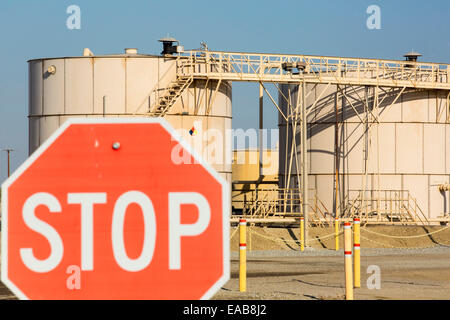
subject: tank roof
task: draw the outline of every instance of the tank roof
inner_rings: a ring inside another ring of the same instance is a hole
[[[72,56],[52,57],[36,58],[27,60],[27,62],[37,61],[44,60],[67,59],[83,59],[104,58],[164,58],[160,55],[146,54],[128,54],[122,53],[124,54],[112,54],[104,55],[82,56]],[[169,57],[164,57],[165,58],[167,59]]]
[[[165,38],[160,39],[157,41],[162,42],[179,42],[178,40],[172,37],[167,37]]]
[[[404,57],[419,57],[423,55],[419,53],[414,51],[412,51],[404,55]]]

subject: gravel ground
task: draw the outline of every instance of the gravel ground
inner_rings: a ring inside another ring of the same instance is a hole
[[[343,246],[343,235],[339,237],[340,250],[335,251],[334,228],[309,228],[309,245],[303,253],[299,251],[299,228],[271,228],[252,226],[247,229],[247,292],[239,292],[239,267],[238,252],[239,234],[235,228],[231,229],[231,279],[214,297],[214,299],[254,299],[258,300],[273,299],[293,299],[297,300],[312,299],[345,299],[345,288]],[[450,299],[450,229],[443,226],[424,227],[402,226],[364,226],[361,232],[361,288],[355,289],[355,299],[393,299],[397,300],[412,299]],[[368,266],[379,266],[381,285],[380,289],[369,289],[367,282],[372,273]]]
[[[440,254],[450,254],[450,246],[438,246],[426,248],[366,248],[361,251],[361,256],[379,256],[402,255],[409,256],[407,255]],[[247,253],[247,257],[292,257],[300,256],[304,257],[325,256],[337,256],[342,257],[344,252],[342,249],[337,251],[330,249],[326,249],[307,248],[302,252],[295,250],[290,251],[284,250],[255,250]],[[233,250],[230,255],[232,259],[239,259],[239,252]]]
[[[302,253],[277,250],[249,252],[247,259],[247,292],[239,292],[239,262],[236,251],[231,254],[231,278],[225,286],[215,295],[214,299],[224,300],[233,299],[248,299],[263,300],[267,299],[298,300],[332,300],[345,298],[344,258],[342,251],[336,251],[320,249],[309,249]],[[450,299],[450,249],[446,247],[435,247],[423,249],[363,249],[361,257],[361,288],[354,289],[354,298],[358,300],[413,300]],[[368,266],[379,266],[380,289],[370,289],[369,284],[373,282],[368,278],[374,275]]]
[[[427,227],[401,226],[367,226],[361,228],[361,248],[423,248],[439,246],[445,247],[446,246],[450,247],[450,227],[437,226]],[[258,250],[278,250],[297,251],[299,248],[299,228],[271,228],[254,226],[247,228],[247,246],[249,251]],[[309,228],[308,247],[319,249],[335,249],[334,228],[326,227],[328,228]],[[239,247],[239,233],[236,228],[231,228],[231,251],[237,251]],[[342,229],[339,238],[339,242],[341,249],[343,245]]]

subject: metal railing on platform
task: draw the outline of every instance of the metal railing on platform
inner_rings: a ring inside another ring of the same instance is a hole
[[[342,207],[337,211],[342,213],[339,218],[340,222],[351,221],[357,216],[363,224],[419,225],[428,225],[432,223],[450,223],[450,217],[443,217],[439,219],[430,219],[426,217],[417,200],[408,190],[350,190],[344,199]],[[283,222],[288,223],[296,223],[303,216],[302,205],[301,189],[295,188],[285,189],[279,188],[271,189],[257,189],[244,191],[240,194],[235,192],[235,196],[232,201],[232,207],[241,209],[235,211],[233,217],[241,217],[259,223]],[[333,225],[335,217],[334,213],[328,209],[318,196],[315,189],[309,189],[310,198],[308,202],[308,225],[313,226],[319,226],[324,227]]]
[[[371,59],[279,54],[251,53],[207,51],[191,50],[178,57],[177,66],[177,77],[186,77],[203,78],[232,81],[294,82],[305,81],[311,83],[324,83],[413,88],[450,90],[450,65],[433,63],[404,61]]]

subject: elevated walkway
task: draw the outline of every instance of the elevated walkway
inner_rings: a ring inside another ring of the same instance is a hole
[[[269,82],[282,83],[297,83],[301,82],[345,85],[374,86],[406,88],[450,90],[450,64],[445,64],[404,61],[320,56],[248,53],[192,50],[186,52],[177,58],[177,78],[183,78],[206,79],[228,81]]]

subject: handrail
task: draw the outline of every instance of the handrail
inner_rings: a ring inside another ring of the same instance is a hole
[[[362,208],[362,192],[370,193],[375,190],[349,190],[349,195],[356,192],[356,197],[348,202],[343,215],[344,218],[351,218],[354,210],[359,212],[366,211],[362,209],[371,208],[369,214],[376,212],[379,217],[384,214],[388,219],[389,222],[394,223],[394,217],[404,223],[411,222],[418,223],[422,225],[429,224],[429,221],[418,204],[416,199],[412,197],[409,190],[382,190],[380,198],[374,198],[366,199],[364,208]],[[364,215],[363,219],[369,219],[369,216]],[[379,206],[380,203],[384,203],[384,210],[383,205]],[[373,208],[374,203],[377,205]]]
[[[277,217],[288,217],[294,215],[301,216],[300,207],[302,203],[301,194],[301,190],[297,188],[278,188],[280,189],[273,188],[266,189],[248,190],[244,193],[240,193],[239,197],[246,194],[245,199],[233,199],[232,204],[242,204],[243,214],[245,216],[253,218],[260,218],[267,219]],[[309,207],[309,223],[316,224],[322,226],[326,223],[330,226],[331,222],[326,217],[323,211],[329,212],[321,200],[317,198],[315,189],[310,188],[312,191],[308,207]],[[286,205],[287,209],[285,213],[280,207],[280,204]],[[297,212],[296,208],[300,209]]]
[[[182,56],[190,56],[194,54],[200,55],[205,57],[207,52],[210,55],[219,55],[228,56],[226,55],[234,56],[238,56],[242,55],[264,57],[268,58],[273,57],[280,57],[288,59],[291,58],[297,58],[299,57],[311,59],[333,60],[344,61],[355,60],[365,62],[375,62],[386,63],[410,65],[419,64],[443,66],[450,66],[450,64],[429,62],[416,62],[401,60],[386,59],[368,58],[349,57],[329,56],[315,55],[293,54],[269,53],[247,52],[228,51],[190,50],[186,50]]]
[[[235,81],[256,81],[279,82],[305,81],[315,83],[321,82],[328,83],[346,83],[364,85],[373,85],[399,87],[428,88],[450,90],[450,64],[388,60],[297,55],[285,55],[229,52],[192,50],[184,53],[177,68],[177,76],[193,75],[195,77],[202,77]],[[294,63],[297,67],[301,66],[298,73],[289,72],[285,67],[287,63]]]

